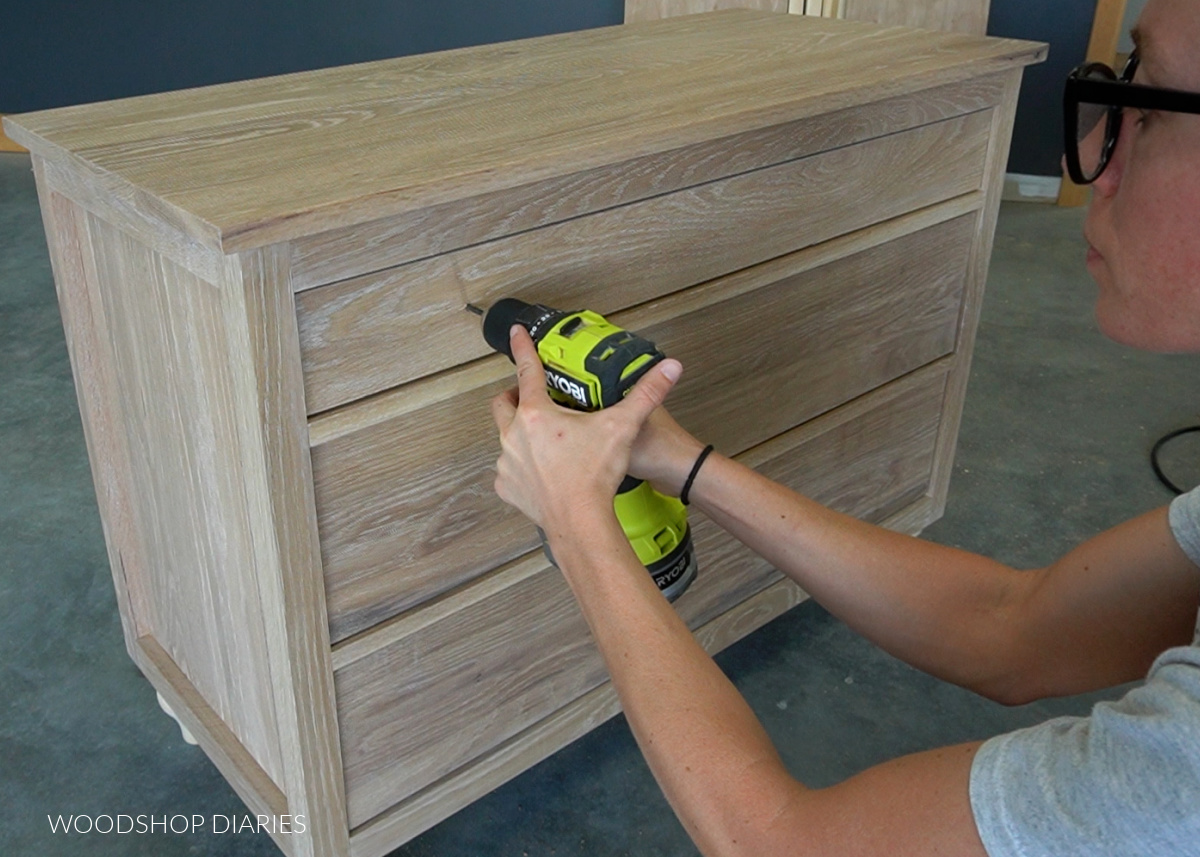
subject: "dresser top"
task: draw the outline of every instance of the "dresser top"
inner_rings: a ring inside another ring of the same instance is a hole
[[[616,163],[717,137],[879,100],[1042,60],[1046,47],[1039,43],[897,28],[811,17],[736,10],[631,24],[5,117],[8,134],[33,152],[150,211],[201,244],[233,252]]]

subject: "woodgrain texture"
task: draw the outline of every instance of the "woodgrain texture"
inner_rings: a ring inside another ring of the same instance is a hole
[[[221,275],[222,257],[220,253],[183,235],[156,214],[156,206],[145,198],[145,194],[131,191],[127,187],[107,176],[88,174],[62,159],[44,163],[44,183],[48,189],[77,202],[87,210],[120,229],[137,237],[152,250],[202,280],[215,284]]]
[[[43,160],[35,155],[32,159],[38,185],[40,205],[78,399],[91,470],[115,588],[126,647],[132,656],[138,639],[146,630],[144,619],[148,611],[145,593],[139,583],[145,561],[133,514],[133,496],[124,419],[117,406],[118,398],[116,368],[103,314],[103,303],[98,296],[94,261],[86,241],[86,214],[72,201],[54,192],[46,184]]]
[[[18,142],[43,152],[70,150],[78,168],[127,187],[173,227],[196,241],[231,252],[507,188],[518,187],[746,131],[970,78],[1044,56],[1044,46],[1011,40],[965,40],[957,34],[922,34],[817,18],[736,10],[614,27],[193,90],[4,118],[6,128]]]
[[[985,76],[790,122],[762,127],[721,138],[521,187],[492,192],[391,217],[301,237],[292,242],[292,283],[299,290],[368,273],[599,211],[906,130],[992,107],[1000,97],[995,76]]]
[[[606,678],[603,663],[562,576],[537,552],[498,572],[482,585],[457,594],[451,602],[386,630],[391,643],[338,669],[337,680],[351,826],[356,826],[476,757],[599,685]],[[779,439],[755,459],[761,472],[853,514],[879,521],[927,489],[945,381],[945,366],[872,394],[854,408]],[[777,573],[713,524],[693,514],[697,554],[703,568],[697,581],[676,604],[688,624],[699,627],[779,579]]]
[[[138,640],[133,653],[133,660],[171,707],[181,724],[194,736],[221,773],[245,802],[252,813],[275,817],[290,815],[292,811],[280,789],[246,750],[243,744],[179,669],[171,657],[159,646],[154,637],[148,635]],[[267,831],[288,857],[298,852],[291,836],[272,825]]]
[[[642,21],[656,20],[674,16],[709,12],[724,9],[753,9],[763,11],[780,13],[788,11],[788,0],[625,0],[624,20],[626,24]]]
[[[976,230],[970,248],[955,358],[956,363],[948,383],[946,406],[931,493],[939,518],[945,506],[969,375],[974,344],[992,250],[1012,132],[1021,78],[1020,71],[1002,75],[1005,81],[1004,95],[992,115],[993,126],[988,155],[986,200],[976,224]]]
[[[467,764],[453,776],[445,778],[355,829],[351,836],[351,854],[355,857],[383,857],[398,842],[407,841],[596,727],[620,711],[620,705],[611,683],[606,682],[488,753]],[[807,595],[788,579],[780,580],[694,631],[697,639],[709,653],[718,652],[805,600]],[[915,535],[937,517],[924,497],[881,522],[884,527]]]
[[[293,294],[289,280],[288,255],[282,248],[270,248],[228,261],[225,282],[225,315],[231,338],[230,359],[248,368],[238,376],[240,438],[245,452],[241,478],[255,529],[253,565],[262,597],[262,617],[272,670],[270,688],[276,709],[285,786],[292,814],[305,818],[307,835],[294,837],[294,853],[304,857],[345,856],[349,848],[326,611],[314,501]]]
[[[887,25],[897,25],[967,33],[981,36],[986,34],[991,0],[841,0],[843,16],[849,20],[867,21]]]
[[[482,357],[490,351],[479,335],[477,320],[461,311],[466,302],[488,307],[501,297],[514,296],[562,307],[587,306],[603,315],[980,188],[991,113],[983,111],[666,195],[450,253],[426,261],[301,293],[298,302],[308,408],[315,413],[448,367],[465,358]]]
[[[358,828],[351,834],[351,854],[355,857],[382,857],[393,848],[395,843],[407,841],[435,824],[451,813],[477,799],[620,712],[620,703],[610,683],[605,683],[466,766],[455,775],[437,783]],[[790,581],[781,580],[696,631],[695,637],[708,652],[717,652],[804,600],[804,594]]]
[[[342,830],[340,852],[348,849],[340,775],[328,778],[335,785],[310,806],[306,793],[319,778],[296,772],[303,761],[286,755],[310,756],[322,744],[312,734],[298,738],[280,707],[296,715],[292,683],[273,673],[271,663],[304,665],[304,680],[321,675],[296,652],[270,652],[271,627],[285,621],[271,607],[284,601],[265,597],[256,569],[277,569],[287,564],[273,549],[271,501],[249,490],[255,473],[283,480],[294,473],[308,496],[309,517],[297,528],[315,562],[308,577],[311,589],[293,605],[285,623],[294,628],[305,604],[317,618],[312,630],[291,635],[323,656],[328,688],[300,709],[307,716],[326,710],[325,741],[332,758],[321,761],[320,771],[340,770],[319,556],[316,544],[298,352],[283,361],[264,340],[282,319],[297,350],[292,292],[285,276],[277,285],[284,304],[269,320],[259,307],[228,303],[233,292],[201,279],[59,195],[43,169],[38,173],[48,193],[64,318],[73,343],[73,358],[102,511],[130,652],[253,809],[306,815],[318,832]],[[267,469],[255,447],[244,444],[258,420],[278,420],[285,413],[269,390],[239,388],[239,381],[265,376],[236,369],[256,366],[249,350],[252,329],[262,348],[258,367],[271,366],[270,378],[280,379],[276,366],[292,366],[296,376],[287,388],[295,402],[290,433],[275,424],[264,435],[277,451],[291,438],[291,458]],[[315,838],[275,837],[288,853],[311,854]],[[328,804],[339,823],[320,823]],[[332,840],[317,853],[339,853]],[[280,789],[290,784],[290,803]]]
[[[136,585],[144,594],[147,613],[139,619],[274,780],[283,781],[259,589],[253,576],[240,573],[251,565],[251,516],[242,499],[242,461],[237,436],[228,341],[217,287],[194,276],[139,244],[133,237],[90,215],[82,221],[96,273],[95,292],[101,300],[114,367],[116,401],[123,418],[134,537],[144,558]]]
[[[729,453],[741,451],[953,349],[973,218],[963,217],[809,271],[803,258],[782,261],[768,270],[778,278],[740,296],[685,312],[677,309],[663,322],[615,316],[685,362],[688,370],[672,397],[672,411],[685,426]],[[491,491],[495,438],[487,401],[514,382],[506,361],[495,356],[479,366],[433,380],[422,394],[405,398],[413,409],[313,445],[313,466],[332,635],[339,640],[428,599],[532,548],[537,536]]]
[[[127,649],[254,812],[305,815],[307,832],[275,837],[285,854],[378,857],[607,718],[618,705],[561,577],[540,557],[532,528],[492,495],[495,440],[487,399],[513,381],[511,365],[485,353],[476,322],[460,306],[510,294],[569,307],[589,307],[651,337],[689,366],[671,406],[683,423],[748,463],[835,506],[913,533],[937,517],[945,498],[1021,67],[1041,57],[1043,45],[746,11],[720,12],[7,118],[4,126],[31,149]],[[798,602],[804,594],[700,516],[693,516],[702,577],[677,605],[705,647],[715,651]]]

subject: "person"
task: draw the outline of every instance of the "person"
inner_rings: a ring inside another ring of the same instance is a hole
[[[716,453],[692,473],[703,447],[660,407],[683,367],[667,359],[646,375],[620,405],[590,415],[559,408],[547,396],[540,364],[528,335],[519,326],[511,333],[519,386],[492,401],[501,440],[495,490],[541,527],[601,651],[636,739],[665,795],[700,850],[707,855],[1138,855],[1200,855],[1200,490],[1106,531],[1041,570],[1018,572],[990,559],[892,532],[837,514]],[[992,739],[900,757],[821,790],[807,789],[788,773],[750,708],[698,644],[639,564],[614,517],[612,497],[626,471],[676,496],[691,474],[690,502],[783,571],[835,615],[893,655],[937,676],[1009,705],[1146,679],[1119,701],[1099,704],[1088,717],[1060,719]],[[1095,188],[1085,224],[1088,269],[1097,283],[1096,317],[1100,329],[1114,340],[1144,349],[1200,352],[1200,114],[1193,93],[1200,92],[1200,15],[1193,0],[1148,0],[1135,31],[1136,58],[1124,78],[1093,66],[1075,73],[1067,86],[1083,133],[1068,142],[1068,162]]]

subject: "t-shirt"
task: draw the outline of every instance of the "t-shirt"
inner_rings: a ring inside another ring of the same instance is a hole
[[[1177,498],[1170,508],[1170,523],[1172,531],[1183,550],[1194,563],[1200,566],[1200,486],[1192,491]],[[1200,646],[1200,615],[1198,615],[1194,645]]]
[[[970,797],[977,827],[989,857],[1200,857],[1200,615],[1193,645],[1169,649],[1156,659],[1144,684],[1117,701],[1097,704],[1089,717],[1064,717],[988,740],[977,753],[970,776]],[[1172,502],[1169,515],[1172,532],[1189,558],[1200,566],[1200,491],[1200,487]]]

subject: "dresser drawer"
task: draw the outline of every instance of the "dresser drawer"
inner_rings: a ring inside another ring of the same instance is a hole
[[[438,603],[382,627],[334,651],[335,676],[350,825],[357,826],[540,721],[606,680],[603,664],[565,582],[538,551]],[[763,473],[836,508],[870,520],[881,520],[927,491],[949,363],[943,360],[757,448],[744,457]],[[700,514],[692,513],[700,572],[694,584],[675,604],[690,627],[698,627],[765,588],[780,575]]]
[[[685,363],[686,371],[669,404],[681,423],[728,454],[743,451],[950,352],[954,348],[970,242],[977,218],[972,212],[812,269],[801,252],[735,277],[757,276],[767,281],[731,298],[725,282],[713,284],[714,302],[690,307],[684,296],[614,317],[618,322],[642,332]],[[518,557],[537,545],[533,527],[495,496],[492,486],[497,448],[488,400],[514,383],[510,363],[494,357],[311,423],[312,461],[331,632],[335,641],[352,635]]]
[[[1003,96],[1003,80],[995,75],[964,80],[884,100],[866,107],[855,106],[745,131],[586,170],[435,205],[402,214],[300,237],[290,242],[290,273],[293,289],[298,292],[564,221],[773,165],[881,137],[996,106]]]
[[[507,295],[565,308],[586,308],[607,314],[980,188],[992,111],[981,111],[583,216],[300,293],[296,296],[308,412],[314,414],[487,354],[476,320],[462,311],[466,302],[486,306]]]

